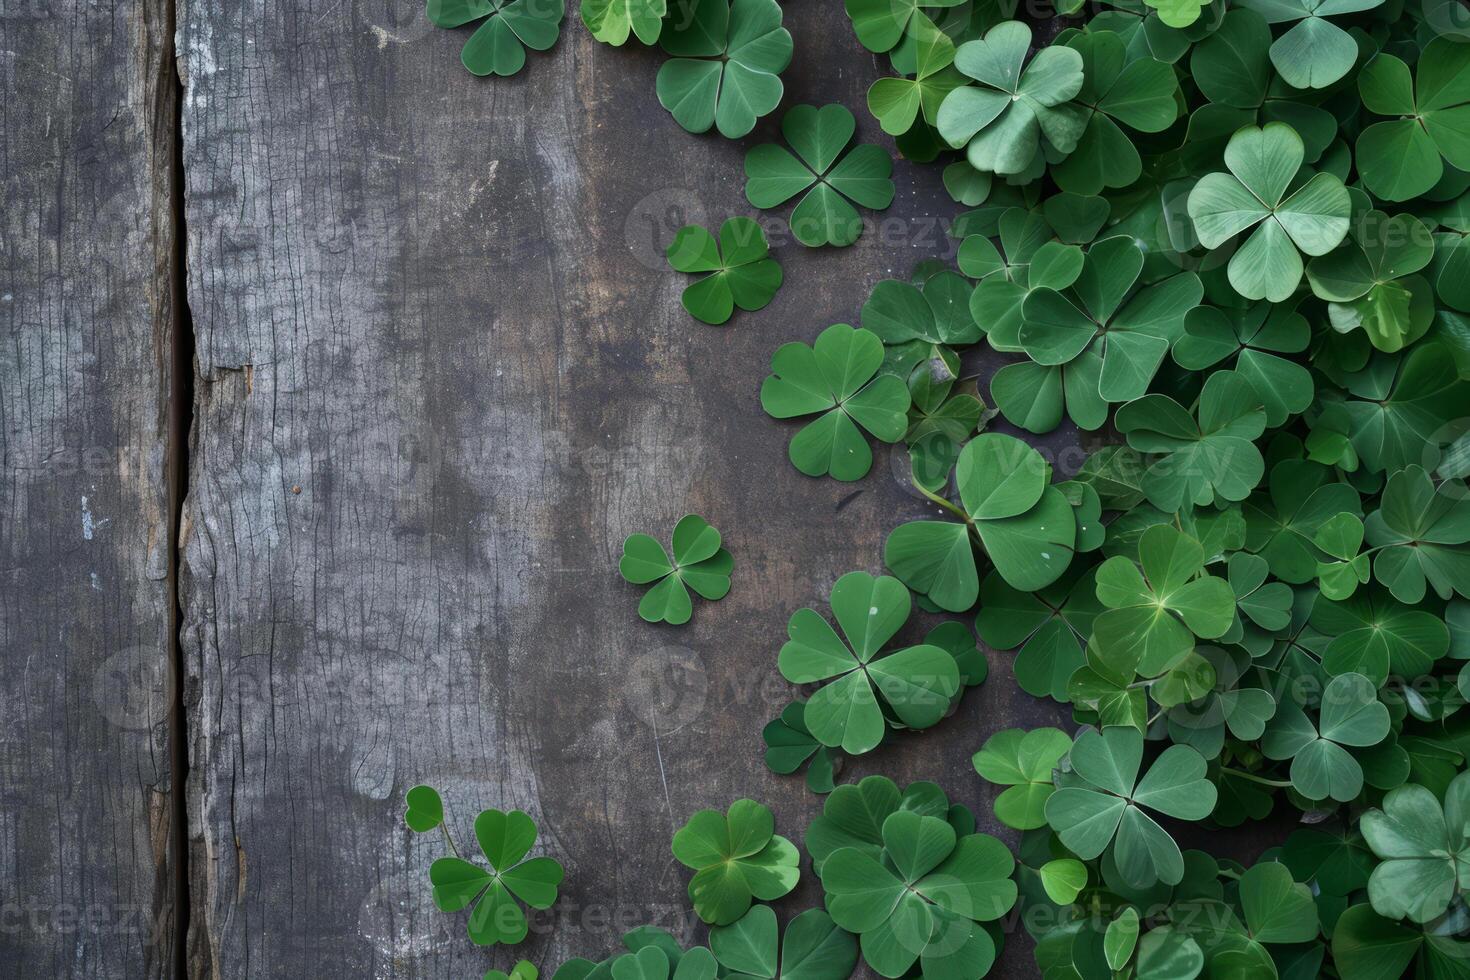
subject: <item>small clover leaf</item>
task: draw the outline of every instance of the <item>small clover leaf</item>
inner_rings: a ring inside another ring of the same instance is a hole
[[[1322,655],[1322,665],[1330,676],[1358,672],[1381,686],[1392,675],[1411,681],[1429,673],[1437,660],[1449,651],[1450,631],[1440,616],[1400,604],[1376,589],[1361,591],[1346,601],[1334,601],[1324,596],[1317,598],[1310,619],[1310,626],[1332,640]]]
[[[1430,264],[1434,254],[1434,240],[1429,228],[1411,215],[1388,216],[1379,211],[1367,211],[1355,220],[1350,239],[1331,253],[1311,260],[1306,273],[1315,295],[1329,302],[1328,311],[1332,327],[1342,333],[1361,328],[1377,349],[1395,353],[1427,333],[1434,316],[1433,290],[1427,280],[1415,274]]]
[[[1222,309],[1210,306],[1198,306],[1185,313],[1183,333],[1175,338],[1172,353],[1175,363],[1189,371],[1203,371],[1234,358],[1230,368],[1247,380],[1262,400],[1268,427],[1279,427],[1311,406],[1315,387],[1310,370],[1280,355],[1302,353],[1311,341],[1311,330],[1306,318],[1290,306],[1259,302],[1242,309]]]
[[[858,783],[836,787],[824,805],[823,813],[809,825],[805,842],[815,870],[819,875],[826,858],[841,848],[856,848],[878,858],[883,846],[882,827],[888,816],[901,810],[944,819],[961,835],[974,832],[974,816],[964,806],[952,805],[941,788],[932,782],[914,782],[901,791],[892,780],[880,775],[867,776]]]
[[[1444,913],[1457,894],[1470,888],[1470,774],[1462,773],[1449,784],[1442,805],[1431,790],[1411,783],[1392,790],[1384,797],[1382,809],[1369,809],[1361,819],[1362,834],[1370,849],[1381,859],[1367,883],[1370,902],[1377,913],[1391,920],[1405,919],[1424,924]]]
[[[454,912],[475,905],[466,927],[471,940],[478,945],[515,944],[526,938],[528,924],[517,899],[535,909],[547,909],[554,903],[564,872],[560,864],[549,857],[526,858],[537,837],[537,826],[525,812],[489,809],[480,813],[474,824],[476,840],[491,869],[458,857],[439,858],[429,868],[435,905],[444,912]]]
[[[905,726],[918,729],[935,725],[947,712],[960,687],[960,672],[954,655],[942,647],[926,644],[905,648],[879,656],[880,650],[906,621],[912,608],[909,593],[898,580],[886,576],[877,578],[859,571],[842,576],[833,586],[829,603],[842,632],[841,637],[818,611],[806,607],[794,613],[788,626],[789,641],[780,650],[778,665],[783,677],[795,684],[827,682],[808,699],[802,716],[807,728],[819,742],[855,755],[870,751],[881,742],[888,726],[888,714]]]
[[[782,10],[775,0],[691,0],[690,12],[670,21],[659,40],[665,51],[674,56],[660,68],[656,81],[657,98],[683,129],[693,133],[704,133],[714,126],[724,137],[735,139],[749,134],[758,119],[777,108],[785,89],[779,76],[790,64],[793,47],[791,35],[782,25]]]
[[[696,225],[685,226],[678,231],[665,252],[670,266],[681,273],[710,273],[685,289],[680,301],[690,315],[707,324],[719,325],[728,321],[736,306],[748,312],[764,309],[784,280],[781,267],[770,255],[765,235],[756,221],[742,217],[731,217],[721,225],[718,244],[710,231]]]
[[[580,14],[584,24],[597,41],[615,46],[622,46],[632,34],[643,44],[652,45],[658,41],[667,11],[667,0],[582,0]]]
[[[1097,601],[1093,570],[1079,571],[1075,568],[1053,584],[1033,593],[1013,589],[997,572],[987,575],[981,585],[976,630],[987,645],[1000,650],[1019,648],[1012,669],[1020,688],[1035,697],[1050,697],[1064,704],[1068,700],[1067,687],[1069,678],[1083,662],[1083,650],[1092,632],[1094,620],[1104,607]]]
[[[721,534],[700,517],[692,514],[679,519],[672,536],[673,560],[669,559],[661,544],[650,535],[639,533],[631,535],[626,539],[619,567],[620,574],[628,582],[639,585],[655,583],[638,605],[639,616],[648,622],[666,622],[672,625],[688,623],[692,613],[690,589],[709,601],[717,601],[729,593],[733,559],[729,552],[721,547]]]
[[[1373,566],[1374,576],[1401,602],[1413,604],[1422,601],[1429,586],[1444,600],[1454,594],[1470,597],[1470,499],[1449,483],[1436,487],[1427,473],[1420,466],[1409,466],[1390,475],[1376,511],[1369,515],[1365,523],[1366,538],[1377,550]]]
[[[832,920],[840,927],[862,936],[861,950],[866,963],[882,976],[902,976],[917,963],[926,980],[975,980],[987,973],[996,955],[995,941],[980,923],[998,920],[1015,904],[1018,892],[1012,876],[1015,862],[1005,844],[991,836],[975,833],[960,836],[945,820],[902,809],[889,815],[882,824],[882,851],[877,855],[861,848],[839,848],[824,861],[820,874]]]
[[[860,43],[871,52],[884,53],[894,48],[907,33],[913,33],[913,25],[926,20],[932,27],[933,21],[919,9],[949,8],[959,5],[964,0],[845,0],[845,9]]]
[[[1343,746],[1363,748],[1375,745],[1388,735],[1390,724],[1388,710],[1377,698],[1377,687],[1363,674],[1347,673],[1332,678],[1322,692],[1319,722],[1315,724],[1292,698],[1283,698],[1262,739],[1261,750],[1268,759],[1291,760],[1290,777],[1293,788],[1310,800],[1353,801],[1363,789],[1362,765]]]
[[[1375,195],[1387,201],[1404,201],[1429,191],[1441,180],[1445,162],[1460,170],[1470,169],[1470,141],[1466,137],[1466,122],[1470,117],[1470,55],[1459,38],[1437,37],[1423,48],[1412,77],[1409,66],[1389,52],[1380,52],[1365,65],[1356,80],[1364,107],[1377,115],[1398,118],[1377,122],[1363,129],[1355,145],[1356,163],[1365,185]]]
[[[893,201],[892,161],[887,152],[875,145],[861,144],[844,153],[855,132],[855,121],[850,111],[838,104],[822,106],[798,105],[787,111],[782,122],[782,134],[796,153],[776,144],[761,144],[753,147],[745,157],[746,198],[754,206],[765,210],[776,207],[805,192],[788,219],[795,239],[810,247],[830,244],[838,247],[851,245],[862,233],[862,222],[853,204],[885,211]]]
[[[779,717],[768,723],[762,731],[762,738],[766,746],[765,763],[770,770],[785,775],[790,775],[809,761],[806,777],[806,785],[813,793],[824,794],[834,790],[834,760],[832,751],[817,740],[806,726],[804,718],[805,702],[799,700],[785,706]]]
[[[427,0],[427,16],[432,23],[441,28],[456,28],[478,21],[483,21],[462,47],[461,58],[464,68],[476,75],[511,76],[520,71],[525,63],[527,47],[540,51],[549,50],[557,40],[565,10],[563,0]]]
[[[1283,302],[1296,290],[1304,269],[1301,254],[1324,256],[1344,240],[1349,228],[1350,198],[1339,177],[1321,172],[1288,194],[1305,157],[1303,143],[1296,131],[1284,123],[1270,122],[1264,127],[1246,126],[1232,135],[1223,155],[1230,173],[1209,173],[1189,193],[1187,209],[1200,243],[1214,250],[1244,231],[1255,229],[1228,262],[1229,283],[1246,299]]]
[[[1029,731],[1010,729],[996,732],[973,757],[972,762],[978,774],[989,782],[1007,787],[994,802],[995,815],[1006,825],[1020,830],[1033,830],[1046,825],[1045,804],[1054,791],[1053,774],[1060,760],[1071,749],[1071,738],[1056,728],[1042,728]]]
[[[1112,855],[1122,879],[1133,887],[1146,887],[1157,881],[1172,885],[1182,881],[1185,867],[1182,854],[1170,835],[1144,812],[1144,807],[1182,820],[1202,820],[1214,809],[1217,795],[1215,786],[1205,778],[1206,762],[1196,750],[1179,744],[1168,747],[1155,761],[1140,781],[1138,777],[1143,751],[1143,734],[1133,728],[1109,727],[1100,731],[1089,729],[1079,734],[1071,749],[1070,764],[1080,783],[1063,785],[1046,801],[1045,819],[1068,849],[1084,860],[1096,859],[1112,844]]]
[[[1240,5],[1258,13],[1270,24],[1295,22],[1294,26],[1275,39],[1270,48],[1271,61],[1286,82],[1297,89],[1322,89],[1340,80],[1352,70],[1358,57],[1358,44],[1349,33],[1325,18],[1378,8],[1385,0],[1240,0]]]
[[[530,961],[520,960],[512,968],[509,974],[503,971],[493,969],[486,972],[482,980],[538,980],[539,970]]]
[[[791,892],[800,877],[800,854],[790,841],[774,833],[774,820],[769,808],[747,798],[735,801],[726,813],[708,809],[697,812],[673,835],[672,848],[675,858],[695,872],[687,889],[700,919],[713,925],[729,925],[744,916],[753,900],[772,901]]]
[[[1266,489],[1253,495],[1244,507],[1247,523],[1246,550],[1266,558],[1272,575],[1290,584],[1298,585],[1310,582],[1316,573],[1317,565],[1327,554],[1316,542],[1318,532],[1341,513],[1360,518],[1362,511],[1359,494],[1351,485],[1337,481],[1333,470],[1313,462],[1289,459],[1277,462],[1271,471]]]
[[[729,976],[757,980],[845,980],[851,975],[858,958],[858,945],[854,936],[835,925],[826,910],[810,909],[798,915],[788,923],[778,945],[778,929],[775,914],[768,905],[756,905],[732,924],[711,927],[709,940],[711,952]]]
[[[443,801],[436,789],[426,785],[419,785],[409,789],[406,796],[405,824],[416,833],[424,833],[440,827],[444,820]]]
[[[812,346],[797,342],[785,344],[774,353],[771,362],[772,373],[761,386],[761,405],[773,418],[784,419],[823,413],[794,436],[787,450],[792,463],[804,474],[815,477],[827,474],[847,483],[864,477],[872,466],[872,453],[858,426],[889,444],[901,440],[908,429],[909,392],[901,379],[880,372],[884,358],[882,341],[871,331],[837,323],[823,331]]]
[[[979,577],[971,536],[984,550],[998,574],[1019,591],[1035,591],[1059,579],[1071,562],[1077,542],[1077,523],[1064,492],[1048,484],[1049,467],[1037,451],[1011,436],[987,432],[971,440],[960,453],[955,472],[961,506],[945,503],[964,522],[920,521],[907,523],[892,531],[885,544],[884,562],[901,581],[942,609],[962,613],[974,605],[979,592]]]
[[[952,67],[955,51],[954,42],[924,14],[917,12],[909,28],[914,44],[914,77],[886,77],[876,80],[868,90],[867,103],[870,111],[879,121],[884,132],[899,138],[913,129],[921,116],[925,125],[934,125],[940,105],[949,92],[964,83],[964,78]]]

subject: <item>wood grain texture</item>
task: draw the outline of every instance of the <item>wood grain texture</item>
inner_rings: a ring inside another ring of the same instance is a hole
[[[853,249],[812,251],[778,240],[787,282],[768,309],[713,329],[689,319],[660,251],[679,225],[753,213],[742,197],[744,150],[776,133],[776,116],[743,141],[686,135],[656,103],[657,52],[596,45],[570,11],[559,44],[511,81],[472,79],[457,63],[465,33],[432,30],[415,0],[186,0],[181,21],[189,280],[200,373],[185,534],[184,603],[191,758],[191,976],[467,977],[526,955],[549,971],[569,955],[605,956],[623,930],[648,921],[687,927],[686,873],[669,856],[669,836],[694,810],[751,795],[774,806],[780,831],[798,840],[821,805],[800,783],[765,771],[759,729],[792,695],[774,667],[789,613],[824,601],[834,579],[850,569],[881,570],[881,542],[893,525],[933,510],[895,478],[887,454],[857,486],[801,477],[784,456],[793,427],[766,418],[756,397],[774,347],[855,318],[871,284],[952,249],[943,225],[960,210],[941,192],[938,168],[897,163],[898,199]],[[562,900],[523,948],[485,952],[468,943],[462,918],[433,911],[426,871],[443,846],[402,827],[402,793],[418,781],[444,789],[460,840],[480,807],[522,807],[540,822],[543,847],[568,867]],[[720,527],[736,559],[733,592],[677,630],[636,619],[638,592],[615,573],[622,539],[635,530],[664,535],[690,510]],[[1007,654],[991,655],[992,678],[937,729],[876,752],[859,770],[939,781],[994,829],[988,788],[968,760],[989,732],[1062,717],[1014,687]],[[887,66],[859,48],[837,3],[789,3],[796,52],[783,105],[841,101],[857,114],[860,137],[889,145],[866,112],[862,93]],[[999,975],[1031,976],[1030,955],[1016,942]],[[1048,445],[1076,466],[1075,436],[1061,432]],[[820,897],[809,879],[788,907],[798,909]],[[935,620],[918,616],[906,636],[918,636]]]
[[[6,354],[0,358],[0,874],[0,972],[9,977],[148,978],[169,976],[174,894],[168,859],[170,803],[168,517],[165,460],[171,307],[173,76],[167,57],[166,7],[155,0],[111,4],[21,1],[0,3],[0,319]]]

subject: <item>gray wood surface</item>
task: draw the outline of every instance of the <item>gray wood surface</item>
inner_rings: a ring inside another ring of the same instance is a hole
[[[171,662],[168,518],[165,455],[169,382],[173,80],[167,58],[166,7],[155,1],[117,4],[4,0],[0,6],[0,330],[0,596],[0,974],[9,977],[147,978],[169,976],[174,893],[168,856],[171,821],[169,719]]]

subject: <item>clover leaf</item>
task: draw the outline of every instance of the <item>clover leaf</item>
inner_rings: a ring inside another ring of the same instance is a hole
[[[1329,302],[1328,310],[1332,327],[1342,333],[1361,328],[1377,350],[1396,352],[1427,333],[1435,310],[1430,282],[1416,274],[1433,260],[1435,242],[1428,227],[1409,214],[1390,217],[1379,211],[1367,211],[1355,220],[1350,239],[1332,253],[1313,259],[1306,271],[1314,293]]]
[[[868,90],[867,103],[870,111],[879,121],[884,132],[899,138],[909,132],[921,117],[924,123],[931,126],[935,124],[940,106],[950,91],[964,83],[964,78],[952,66],[955,54],[954,42],[924,14],[916,13],[908,29],[914,45],[913,77],[886,77],[876,80]]]
[[[1353,68],[1358,56],[1357,42],[1347,32],[1324,18],[1360,12],[1379,7],[1385,0],[1240,0],[1241,6],[1257,12],[1270,24],[1295,22],[1294,26],[1275,40],[1270,49],[1272,63],[1285,81],[1297,89],[1321,89],[1339,81]]]
[[[1361,819],[1362,834],[1370,849],[1381,861],[1371,874],[1367,885],[1370,902],[1377,913],[1391,920],[1405,919],[1424,924],[1444,913],[1457,894],[1470,888],[1470,774],[1462,773],[1449,783],[1442,805],[1433,792],[1420,785],[1408,784],[1388,792],[1380,809],[1369,809]]]
[[[926,279],[919,285],[892,279],[884,279],[875,284],[862,308],[861,323],[864,328],[873,332],[887,345],[896,345],[916,340],[931,345],[964,345],[976,343],[983,334],[968,308],[969,289],[963,278],[951,271],[942,271]]]
[[[1442,934],[1436,929],[1414,928],[1383,918],[1367,903],[1351,906],[1338,917],[1333,930],[1331,947],[1334,961],[1344,980],[1398,980],[1404,976],[1429,977],[1455,977],[1462,973],[1466,959],[1470,957],[1470,944]]]
[[[837,787],[824,804],[823,813],[809,825],[805,843],[812,858],[814,870],[820,875],[825,859],[841,848],[856,848],[878,857],[883,847],[882,828],[888,816],[901,810],[944,819],[961,835],[974,832],[974,816],[963,806],[951,803],[942,789],[933,782],[913,782],[902,790],[888,777],[873,774],[856,783]]]
[[[1045,803],[1045,818],[1067,848],[1085,861],[1098,857],[1112,845],[1112,857],[1123,880],[1133,887],[1146,887],[1157,881],[1172,885],[1184,879],[1184,863],[1180,850],[1168,833],[1144,812],[1144,808],[1185,820],[1203,820],[1215,807],[1217,790],[1205,777],[1207,763],[1197,751],[1185,745],[1172,745],[1160,754],[1140,781],[1138,777],[1143,751],[1143,735],[1134,728],[1109,727],[1101,730],[1086,729],[1077,736],[1070,753],[1070,766],[1079,783],[1063,785]]]
[[[1096,378],[1097,397],[1106,402],[1124,402],[1143,396],[1174,340],[1183,332],[1185,314],[1199,304],[1203,290],[1197,275],[1187,271],[1133,291],[1144,266],[1144,255],[1134,239],[1119,235],[1096,243],[1088,250],[1081,272],[1067,294],[1043,285],[1030,290],[1023,304],[1019,342],[1024,351],[1039,364],[1061,366],[1087,356],[1100,362],[1085,373]]]
[[[1470,596],[1470,498],[1450,484],[1436,486],[1421,466],[1409,466],[1391,475],[1383,492],[1379,509],[1368,516],[1364,526],[1367,539],[1378,551],[1374,558],[1374,575],[1400,602],[1417,603],[1425,596],[1427,584],[1444,600],[1455,594]]]
[[[867,49],[876,53],[886,52],[897,46],[907,33],[914,33],[913,25],[922,22],[934,23],[921,9],[948,8],[962,4],[963,0],[878,0],[845,0],[845,9],[860,43]]]
[[[525,63],[527,47],[540,51],[549,50],[557,40],[564,11],[564,0],[427,0],[427,16],[432,23],[441,28],[456,28],[478,21],[483,21],[464,44],[460,57],[464,67],[475,75],[511,76],[520,71]]]
[[[1215,250],[1244,231],[1254,229],[1228,262],[1230,284],[1246,299],[1283,302],[1296,290],[1304,270],[1301,255],[1323,256],[1342,242],[1348,231],[1351,202],[1340,178],[1321,172],[1291,191],[1304,157],[1302,138],[1288,124],[1273,122],[1263,127],[1245,126],[1231,137],[1223,155],[1229,173],[1209,173],[1189,193],[1187,209],[1200,243]]]
[[[600,42],[616,46],[622,46],[631,34],[648,46],[658,41],[667,11],[667,0],[581,0],[580,15],[589,32]]]
[[[1030,730],[1008,729],[994,733],[971,759],[975,769],[988,782],[1009,787],[994,800],[996,816],[1006,825],[1020,830],[1033,830],[1046,825],[1045,804],[1054,791],[1053,772],[1071,747],[1071,739],[1063,732],[1053,727]]]
[[[1141,156],[1122,126],[1143,133],[1157,133],[1170,127],[1178,113],[1179,86],[1171,66],[1151,58],[1128,59],[1124,41],[1115,33],[1100,31],[1077,34],[1067,40],[1067,46],[1079,52],[1083,58],[1084,82],[1074,101],[1085,110],[1086,125],[1071,155],[1051,168],[1051,175],[1064,190],[1083,195],[1096,195],[1106,188],[1122,188],[1136,182],[1142,171]]]
[[[1169,28],[1181,29],[1189,27],[1198,21],[1202,12],[1209,4],[1209,0],[1143,0],[1147,5],[1157,11],[1159,20]]]
[[[670,932],[658,926],[646,925],[632,929],[622,935],[622,944],[628,952],[611,956],[597,963],[580,957],[567,961],[555,973],[552,980],[715,980],[720,967],[709,948],[698,946],[685,950]]]
[[[1379,116],[1400,117],[1378,122],[1362,129],[1355,146],[1357,165],[1365,186],[1375,195],[1387,201],[1404,201],[1431,190],[1442,177],[1445,162],[1460,170],[1470,169],[1470,139],[1465,132],[1470,113],[1470,53],[1459,38],[1437,37],[1422,48],[1413,77],[1407,64],[1385,50],[1366,63],[1358,77],[1358,88],[1365,108]]]
[[[807,700],[803,716],[807,728],[819,742],[855,755],[870,751],[882,741],[887,725],[886,712],[909,728],[927,728],[942,719],[961,684],[955,656],[943,648],[929,644],[908,647],[880,656],[880,651],[907,619],[912,608],[909,593],[897,579],[853,571],[839,578],[832,590],[829,605],[843,633],[840,637],[823,615],[807,607],[792,615],[788,628],[789,641],[780,650],[778,666],[783,676],[793,683],[828,682]]]
[[[820,909],[809,909],[794,917],[788,924],[778,943],[778,929],[775,914],[768,905],[756,905],[734,923],[711,927],[709,940],[712,953],[727,975],[758,980],[843,980],[850,976],[858,958],[858,946],[854,936],[834,924],[828,913]]]
[[[877,856],[861,848],[840,848],[827,857],[820,874],[829,912],[837,925],[860,936],[864,961],[881,976],[902,976],[916,964],[926,980],[974,980],[988,972],[996,953],[994,940],[979,923],[997,920],[1013,906],[1019,892],[1011,877],[1015,862],[1004,843],[986,834],[959,835],[949,823],[936,817],[900,809],[882,822],[882,850]]]
[[[1122,555],[1110,558],[1096,570],[1097,597],[1106,608],[1095,620],[1092,641],[1102,655],[1127,654],[1145,677],[1156,677],[1181,663],[1194,649],[1194,636],[1211,639],[1225,635],[1233,620],[1236,599],[1227,580],[1204,573],[1204,554],[1200,543],[1164,523],[1147,529],[1139,540],[1139,564]]]
[[[529,960],[518,960],[508,974],[503,971],[493,969],[486,972],[482,980],[538,980],[539,970]]]
[[[1265,429],[1265,410],[1252,384],[1235,371],[1215,371],[1206,379],[1194,415],[1165,394],[1148,394],[1121,407],[1115,415],[1115,425],[1127,438],[1128,444],[1139,452],[1161,454],[1145,471],[1141,485],[1151,504],[1171,513],[1189,502],[1199,506],[1245,499],[1263,476],[1264,461],[1253,442]]]
[[[525,812],[490,809],[481,812],[474,823],[475,838],[491,869],[456,856],[436,859],[429,869],[435,904],[441,911],[454,912],[475,905],[466,925],[470,938],[476,945],[513,944],[525,939],[529,927],[517,899],[535,909],[548,909],[554,902],[564,874],[561,864],[548,857],[526,858],[537,837],[537,826]]]
[[[1406,606],[1387,597],[1376,590],[1361,591],[1346,601],[1334,601],[1322,595],[1315,601],[1310,620],[1311,627],[1332,639],[1322,656],[1323,668],[1331,675],[1358,672],[1381,686],[1392,675],[1412,680],[1430,673],[1436,660],[1448,653],[1451,633],[1442,619],[1435,614]]]
[[[1265,558],[1273,576],[1290,584],[1302,584],[1313,580],[1318,564],[1327,555],[1314,541],[1322,528],[1339,514],[1360,517],[1362,512],[1359,494],[1351,485],[1336,481],[1336,476],[1330,468],[1305,460],[1286,459],[1273,465],[1265,490],[1255,493],[1244,507],[1247,524],[1246,549]]]
[[[733,559],[729,552],[721,547],[721,534],[701,517],[692,514],[683,516],[674,528],[672,539],[672,562],[657,539],[642,533],[631,534],[625,541],[618,571],[626,581],[639,585],[655,583],[639,603],[638,613],[646,621],[683,625],[692,615],[691,589],[707,600],[717,601],[729,593]]]
[[[942,138],[953,148],[964,148],[967,160],[976,171],[1009,175],[1025,172],[1041,150],[1043,139],[1062,156],[1074,150],[1088,122],[1084,110],[1071,101],[1083,87],[1084,72],[1082,55],[1067,47],[1054,46],[1042,49],[1027,63],[1032,37],[1030,26],[1017,21],[1006,21],[991,28],[982,38],[965,42],[956,51],[954,63],[959,72],[980,84],[957,87],[945,97],[937,113],[936,126]]]
[[[980,281],[972,293],[970,304],[972,317],[986,332],[989,345],[997,351],[1018,352],[1022,350],[1019,340],[1023,303],[1030,287],[1048,286],[1055,289],[1066,289],[1076,280],[1082,269],[1084,258],[1080,247],[1053,242],[1054,231],[1041,213],[1008,207],[995,222],[1000,248],[982,234],[968,234],[963,239],[956,259],[962,273]]]
[[[1345,600],[1351,597],[1360,585],[1368,583],[1371,576],[1370,555],[1360,553],[1365,531],[1362,520],[1353,513],[1337,513],[1321,525],[1313,539],[1315,545],[1335,560],[1318,562],[1317,567],[1318,586],[1323,596],[1332,600]]]
[[[1175,363],[1189,371],[1202,371],[1233,358],[1231,368],[1249,382],[1263,402],[1268,427],[1281,427],[1294,415],[1302,413],[1312,404],[1315,386],[1309,369],[1280,355],[1306,351],[1312,332],[1304,316],[1290,306],[1260,302],[1241,309],[1225,309],[1199,305],[1185,314],[1183,334],[1177,336],[1171,352]]]
[[[1094,620],[1104,607],[1097,601],[1094,571],[1074,568],[1057,581],[1033,593],[1014,589],[997,573],[992,572],[982,580],[975,626],[980,636],[989,647],[1004,650],[1019,647],[1012,668],[1018,685],[1028,694],[1066,703],[1068,679],[1083,662],[1083,649],[1092,632]]]
[[[443,801],[436,789],[426,785],[418,785],[408,790],[406,796],[405,824],[416,833],[424,833],[442,826],[444,819]]]
[[[788,447],[788,456],[799,471],[813,477],[828,474],[839,481],[850,482],[864,477],[872,466],[872,453],[858,426],[890,444],[903,438],[908,428],[909,393],[902,380],[880,372],[884,357],[882,341],[871,331],[836,323],[822,332],[811,346],[796,341],[782,346],[772,355],[770,376],[763,383],[760,396],[763,409],[774,418],[783,419],[823,413],[794,436]]]
[[[798,105],[787,111],[782,121],[782,134],[796,154],[779,145],[768,143],[753,147],[745,156],[746,198],[753,206],[764,209],[777,207],[799,194],[805,193],[790,215],[789,224],[796,239],[808,247],[852,245],[862,233],[862,222],[853,204],[885,211],[893,201],[892,161],[887,152],[872,144],[861,144],[843,153],[853,138],[856,124],[851,112],[839,104],[822,106]]]
[[[1378,744],[1388,733],[1390,725],[1388,710],[1377,698],[1377,689],[1371,679],[1359,673],[1345,673],[1332,678],[1322,692],[1319,719],[1315,725],[1298,703],[1289,697],[1282,700],[1264,735],[1261,750],[1268,759],[1291,760],[1290,777],[1293,788],[1308,799],[1350,802],[1362,791],[1363,775],[1362,765],[1343,746],[1362,748]]]
[[[963,522],[913,521],[896,528],[885,542],[884,563],[904,583],[942,609],[961,613],[973,606],[980,590],[972,536],[984,550],[998,574],[1013,587],[1026,592],[1041,589],[1057,580],[1068,567],[1076,547],[1077,527],[1065,494],[1047,483],[1049,468],[1038,452],[1013,437],[989,432],[971,440],[961,452],[955,469],[961,507],[945,503]]]
[[[790,841],[774,833],[774,819],[769,809],[753,800],[743,799],[733,802],[726,813],[711,809],[698,811],[673,835],[672,852],[678,861],[695,872],[687,889],[697,915],[711,925],[729,925],[744,916],[753,900],[772,901],[791,892],[800,877],[800,854]]]
[[[727,322],[736,306],[748,312],[765,308],[783,281],[782,267],[770,256],[765,235],[757,223],[745,217],[731,217],[721,225],[718,244],[710,231],[696,225],[685,226],[678,231],[665,252],[670,266],[681,273],[710,273],[684,290],[680,301],[690,315],[707,324],[718,325]]]
[[[749,134],[758,119],[777,108],[785,89],[779,76],[790,64],[793,47],[791,35],[782,25],[782,10],[775,0],[689,0],[688,12],[671,21],[662,33],[659,44],[673,57],[659,69],[655,85],[659,102],[687,132],[704,133],[714,126],[725,137],[735,139]]]
[[[791,775],[804,764],[809,763],[806,775],[806,784],[809,790],[820,795],[834,790],[834,759],[831,750],[818,741],[806,726],[804,718],[805,702],[797,700],[786,706],[778,717],[766,725],[762,731],[762,738],[766,746],[765,763],[772,771],[785,775]]]

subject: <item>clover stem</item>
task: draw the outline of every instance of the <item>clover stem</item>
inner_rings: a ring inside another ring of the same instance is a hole
[[[946,499],[929,491],[916,480],[912,484],[925,497],[932,502],[948,510],[967,524],[972,523],[971,518],[962,510]]]
[[[1292,784],[1289,780],[1272,780],[1241,770],[1229,767],[1221,767],[1221,771],[1267,786],[1279,788],[1290,788]]]
[[[458,849],[448,829],[447,823],[441,821],[440,826],[445,841],[456,858],[460,856]]]

